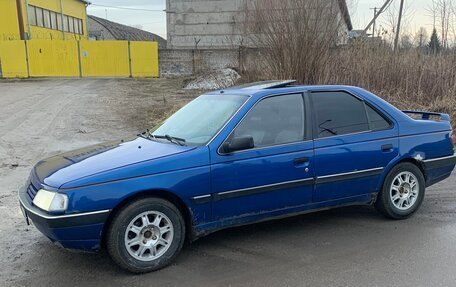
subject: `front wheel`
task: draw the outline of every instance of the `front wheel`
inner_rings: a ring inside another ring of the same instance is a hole
[[[142,273],[154,271],[163,268],[172,262],[181,250],[185,239],[185,224],[182,216],[178,209],[171,203],[162,199],[156,198],[143,198],[129,204],[117,213],[114,217],[107,233],[107,248],[108,252],[112,258],[119,266],[128,271],[135,273]]]
[[[422,172],[417,166],[411,163],[401,163],[392,169],[386,178],[382,190],[379,194],[375,205],[378,211],[385,216],[394,219],[406,219],[415,213],[419,208],[423,202],[425,191],[425,180]]]

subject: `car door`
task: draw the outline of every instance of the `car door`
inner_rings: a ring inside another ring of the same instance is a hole
[[[311,92],[311,97],[314,125],[316,189],[315,190],[314,201],[321,202],[344,198],[348,198],[376,192],[384,169],[398,154],[398,130],[392,120],[372,105],[347,92],[339,91],[331,91],[327,92]]]
[[[312,202],[314,177],[313,164],[313,142],[307,126],[311,122],[306,118],[304,98],[302,94],[291,94],[269,97],[261,100],[253,106],[225,140],[225,142],[229,142],[236,138],[248,136],[253,137],[254,147],[246,150],[225,153],[220,149],[211,153],[211,168],[212,190],[214,199],[213,208],[213,216],[217,219],[237,217],[245,215],[259,214],[306,204]]]

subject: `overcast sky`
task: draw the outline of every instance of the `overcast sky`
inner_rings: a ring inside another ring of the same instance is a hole
[[[166,7],[165,0],[92,0],[93,5],[89,6],[88,13],[93,15],[124,24],[137,27],[157,34],[166,38],[166,15],[163,11]],[[425,27],[430,34],[432,27],[432,19],[427,11],[430,0],[406,0],[406,21],[405,26],[406,30],[413,34],[421,27]],[[355,29],[363,29],[373,17],[373,12],[370,8],[377,7],[381,7],[385,0],[350,0],[355,3],[351,12],[353,24]],[[388,29],[388,25],[391,21],[388,20],[390,14],[385,14],[382,18],[379,24]],[[148,11],[119,9],[107,7],[101,7],[96,5],[101,5],[121,7],[136,9],[153,10],[160,10],[158,11]],[[400,0],[394,0],[395,9],[390,10],[398,10]]]

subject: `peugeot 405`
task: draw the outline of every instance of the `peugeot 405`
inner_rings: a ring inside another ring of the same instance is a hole
[[[220,229],[349,205],[374,205],[379,212],[389,218],[399,220],[408,218],[418,210],[424,199],[426,188],[449,177],[455,167],[454,140],[449,116],[445,114],[413,111],[402,111],[362,88],[345,86],[291,86],[292,81],[270,81],[207,93],[195,99],[159,125],[133,138],[104,143],[54,156],[39,162],[35,165],[25,186],[19,192],[20,205],[27,222],[31,221],[37,229],[52,241],[64,248],[91,251],[105,248],[116,263],[130,272],[143,273],[163,268],[175,259],[186,240],[191,241]]]

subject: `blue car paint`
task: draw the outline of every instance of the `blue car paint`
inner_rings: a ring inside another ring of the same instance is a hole
[[[79,186],[84,185],[84,179],[87,177],[100,177],[96,179],[89,179],[89,184],[111,180],[110,176],[104,177],[106,173],[117,170],[121,168],[125,171],[131,172],[129,169],[152,160],[160,160],[161,158],[168,157],[193,149],[192,147],[188,147],[157,143],[141,138],[138,138],[127,141],[120,141],[105,143],[70,152],[44,160],[38,163],[35,169],[37,172],[38,180],[42,181],[45,185],[56,188],[69,188],[75,185]],[[136,176],[140,176],[148,173],[146,169],[141,172],[132,172]],[[119,174],[112,174],[111,177],[118,178]],[[162,170],[154,170],[155,174],[162,172]],[[164,168],[176,168],[172,166]]]
[[[69,197],[69,205],[65,215],[108,211],[102,218],[64,227],[44,221],[34,222],[38,229],[53,241],[67,248],[89,250],[99,250],[103,231],[110,215],[124,202],[137,195],[158,191],[174,196],[187,209],[194,238],[227,227],[340,206],[355,204],[368,204],[374,201],[388,172],[401,161],[408,160],[416,162],[425,170],[427,184],[431,185],[450,176],[455,165],[453,161],[444,166],[432,166],[428,169],[422,159],[442,158],[453,155],[453,148],[450,136],[451,127],[448,121],[414,120],[387,102],[360,88],[343,86],[313,86],[258,90],[230,90],[228,94],[248,96],[248,100],[220,131],[208,145],[199,147],[183,146],[150,141],[139,137],[124,141],[116,141],[98,145],[56,156],[40,162],[33,169],[29,182],[37,189],[41,188],[66,193]],[[304,142],[259,149],[249,150],[226,155],[221,153],[219,149],[231,132],[253,106],[263,98],[274,95],[315,92],[313,91],[344,91],[362,99],[383,113],[391,122],[391,129],[320,139],[309,138]],[[35,211],[26,187],[20,193],[21,203],[30,215],[46,216],[40,211]],[[357,171],[366,171],[363,177],[348,178],[343,181],[323,182],[325,177]],[[248,192],[246,196],[230,197],[232,191]],[[249,193],[251,187],[262,187],[265,192]],[[306,162],[293,162],[297,158],[309,158]],[[287,188],[282,189],[278,182],[287,183]],[[388,145],[389,149],[383,151],[378,147]],[[218,95],[221,91],[216,91],[209,94]],[[293,186],[296,181],[301,184]]]
[[[263,186],[276,183],[310,179],[314,178],[313,161],[300,165],[293,162],[297,158],[313,158],[313,141],[289,145],[255,150],[249,150],[228,155],[221,155],[216,152],[211,155],[212,163],[211,168],[212,190],[213,194],[248,188],[254,186]],[[278,209],[311,203],[313,198],[313,185],[302,185],[298,187],[283,190],[279,192],[267,192],[254,195],[222,200],[213,201],[213,210],[214,220],[233,217],[243,214],[256,213],[262,213]]]

